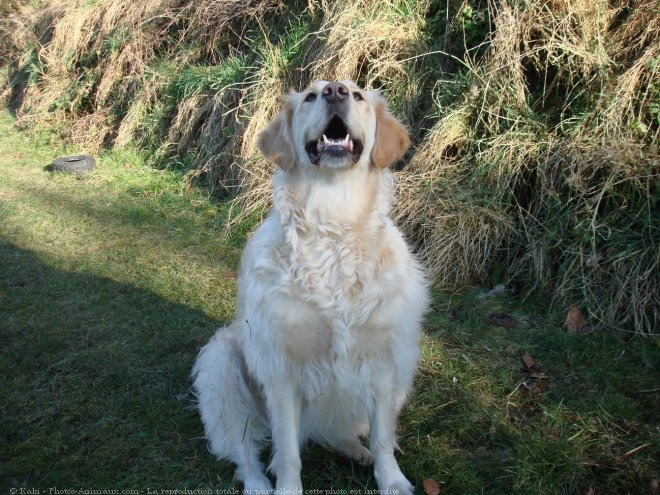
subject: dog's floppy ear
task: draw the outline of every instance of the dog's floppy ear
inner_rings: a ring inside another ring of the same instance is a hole
[[[376,137],[374,147],[372,151],[372,163],[379,168],[386,168],[397,160],[401,159],[410,145],[410,138],[407,130],[389,111],[386,103],[383,97],[377,94],[376,99],[375,111],[376,117]]]
[[[292,107],[288,98],[285,98],[284,105],[282,109],[269,124],[260,134],[257,141],[257,146],[266,159],[274,163],[285,170],[289,170],[295,165],[295,155],[291,133],[291,127]]]

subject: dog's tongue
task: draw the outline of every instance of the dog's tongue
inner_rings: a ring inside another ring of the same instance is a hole
[[[353,152],[353,142],[350,138],[348,133],[344,139],[330,139],[324,134],[317,142],[317,151],[320,153],[327,150],[334,151],[344,151]]]

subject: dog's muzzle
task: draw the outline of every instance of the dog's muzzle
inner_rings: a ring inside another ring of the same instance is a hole
[[[323,132],[314,140],[308,142],[305,148],[312,163],[318,165],[322,157],[341,159],[349,156],[354,163],[359,160],[363,149],[363,143],[358,139],[352,138],[343,117],[347,114],[348,110],[350,92],[342,82],[331,82],[326,85],[322,91],[321,95],[328,107],[328,115],[331,116]]]

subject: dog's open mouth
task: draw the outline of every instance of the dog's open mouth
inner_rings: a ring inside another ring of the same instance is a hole
[[[312,163],[318,164],[323,155],[339,158],[343,158],[350,156],[353,162],[357,162],[361,155],[363,148],[362,142],[358,139],[352,138],[343,120],[336,114],[329,122],[321,136],[316,139],[307,143],[305,148]]]

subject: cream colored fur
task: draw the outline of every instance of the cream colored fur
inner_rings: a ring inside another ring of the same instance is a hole
[[[260,150],[280,167],[274,177],[273,208],[269,216],[250,239],[244,251],[238,283],[238,305],[235,323],[219,330],[199,354],[193,372],[199,407],[211,450],[217,457],[234,462],[247,493],[273,489],[258,458],[267,440],[274,446],[270,469],[276,480],[277,493],[302,493],[300,447],[307,440],[321,443],[365,464],[373,462],[378,489],[410,495],[414,489],[402,473],[394,456],[396,418],[410,390],[420,355],[418,340],[421,320],[428,302],[427,287],[422,271],[390,217],[394,178],[386,167],[403,155],[409,143],[405,129],[391,116],[382,97],[344,80],[349,93],[341,108],[347,131],[364,146],[358,160],[324,154],[315,165],[304,147],[322,135],[332,109],[322,93],[329,83],[320,81],[301,93],[291,93],[282,110],[260,137]],[[359,438],[369,435],[368,449]]]

